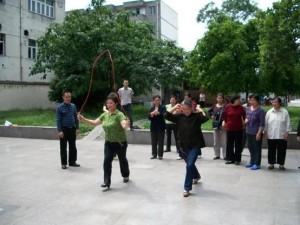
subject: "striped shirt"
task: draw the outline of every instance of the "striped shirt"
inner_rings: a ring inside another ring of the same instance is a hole
[[[71,104],[60,103],[62,104],[58,105],[56,112],[56,119],[57,129],[60,133],[62,131],[62,127],[74,128],[79,129],[79,122],[77,118],[77,110],[75,104],[71,103]]]

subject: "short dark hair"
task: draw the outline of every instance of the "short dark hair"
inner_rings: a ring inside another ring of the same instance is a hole
[[[224,100],[224,94],[223,93],[219,93],[218,92],[217,97],[222,97]]]
[[[107,100],[111,100],[116,104],[120,103],[119,102],[119,100],[116,94],[112,92],[106,97],[106,102]]]
[[[282,100],[279,96],[275,96],[273,99],[273,100],[277,99],[279,104],[281,105],[282,101]]]
[[[230,103],[232,104],[238,99],[240,99],[240,95],[233,95],[230,99]]]
[[[191,98],[191,93],[187,91],[186,93],[185,91],[183,96],[189,96],[187,97]]]
[[[251,98],[255,95],[251,93],[249,95],[248,93],[248,98]]]
[[[255,94],[254,94],[250,97],[248,98],[251,98],[257,101],[258,103],[260,99],[259,95]]]
[[[69,89],[65,89],[62,91],[62,95],[63,97],[65,93],[71,93],[72,95],[72,91]]]
[[[153,101],[157,98],[161,99],[160,95],[154,95],[152,99],[153,99]]]

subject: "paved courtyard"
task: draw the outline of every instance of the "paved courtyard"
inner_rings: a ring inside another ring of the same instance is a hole
[[[213,161],[213,148],[204,148],[202,157],[196,162],[202,177],[201,182],[193,188],[192,194],[188,199],[182,196],[185,167],[184,162],[176,160],[176,152],[165,153],[164,160],[150,160],[150,146],[142,145],[129,145],[128,156],[131,174],[129,183],[123,183],[119,170],[118,161],[114,159],[111,190],[103,193],[100,185],[102,181],[103,141],[91,141],[81,140],[77,141],[79,168],[69,168],[63,171],[60,166],[59,147],[58,141],[11,138],[0,138],[0,225],[7,225],[123,225],[185,225],[190,224],[213,225],[300,225],[300,167],[300,150],[288,150],[286,162],[287,171],[267,171],[267,150],[263,150],[262,169],[258,171],[251,171],[241,166],[225,165],[223,160]],[[249,152],[245,149],[242,159],[244,165],[249,159]]]

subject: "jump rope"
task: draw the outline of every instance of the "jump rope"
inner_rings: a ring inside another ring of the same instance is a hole
[[[121,109],[126,117],[127,118],[128,118],[128,114],[127,113],[124,109],[121,104],[121,101],[116,89],[115,72],[114,67],[114,63],[112,57],[112,56],[109,50],[105,50],[98,55],[94,61],[90,74],[90,78],[88,91],[83,104],[82,105],[80,110],[79,111],[79,115],[82,112],[87,102],[90,95],[91,90],[93,81],[94,71],[96,64],[100,59],[106,55],[108,55],[110,61],[111,67],[111,74],[113,82],[114,93],[116,96]]]
[[[124,108],[122,107],[120,98],[117,92],[116,87],[115,75],[114,64],[112,57],[112,56],[109,50],[105,50],[98,55],[94,61],[90,74],[90,78],[88,91],[84,101],[78,113],[81,114],[87,102],[90,95],[91,90],[93,81],[94,74],[94,70],[96,66],[96,64],[100,59],[106,55],[108,55],[110,61],[111,67],[111,74],[113,82],[114,94],[116,95],[117,99],[122,111],[126,117],[127,119],[128,117],[128,115]],[[182,148],[179,149],[179,150],[182,154],[186,156],[186,158],[188,157],[187,153],[182,150]],[[179,136],[179,132],[177,135]]]

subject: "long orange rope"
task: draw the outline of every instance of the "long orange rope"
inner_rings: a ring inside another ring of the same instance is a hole
[[[112,57],[112,56],[109,50],[104,50],[106,51],[101,52],[96,58],[93,64],[90,75],[90,79],[88,92],[79,112],[81,115],[81,113],[87,102],[90,95],[91,90],[92,86],[94,73],[94,69],[96,65],[97,62],[106,54],[108,55],[111,63],[111,73],[113,82],[114,92],[118,99],[118,101],[125,116],[128,118],[128,116],[126,112],[123,107],[122,107],[120,103],[121,103],[119,96],[116,89],[115,73],[113,60]]]

